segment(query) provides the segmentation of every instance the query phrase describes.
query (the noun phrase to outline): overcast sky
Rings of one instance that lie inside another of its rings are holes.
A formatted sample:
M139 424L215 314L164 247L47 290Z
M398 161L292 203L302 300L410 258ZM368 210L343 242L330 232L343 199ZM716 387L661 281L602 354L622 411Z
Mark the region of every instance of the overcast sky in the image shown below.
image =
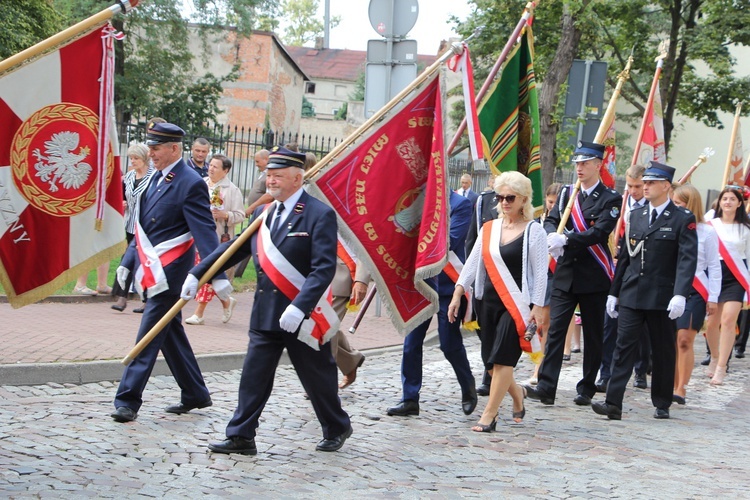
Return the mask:
M470 12L468 3L461 0L422 0L417 2L419 9L416 23L406 38L417 40L419 53L433 55L437 53L440 41L457 35L452 31L452 25L447 22L450 15L455 15L461 19L465 19ZM334 48L358 50L366 50L368 39L383 39L371 26L368 15L370 0L330 0L330 10L332 16L341 16L341 23L330 32L330 48ZM320 17L323 17L325 0L320 0Z

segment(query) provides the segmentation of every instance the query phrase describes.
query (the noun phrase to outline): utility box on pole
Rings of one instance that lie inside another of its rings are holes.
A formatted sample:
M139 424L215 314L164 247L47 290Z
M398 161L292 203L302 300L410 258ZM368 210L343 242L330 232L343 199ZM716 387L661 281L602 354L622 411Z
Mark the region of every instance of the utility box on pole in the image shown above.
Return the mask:
M574 60L573 64L569 73L568 86L565 103L565 109L562 127L564 132L568 132L568 143L574 147L579 140L593 141L596 135L604 113L604 94L607 72L607 63L599 61L592 61Z

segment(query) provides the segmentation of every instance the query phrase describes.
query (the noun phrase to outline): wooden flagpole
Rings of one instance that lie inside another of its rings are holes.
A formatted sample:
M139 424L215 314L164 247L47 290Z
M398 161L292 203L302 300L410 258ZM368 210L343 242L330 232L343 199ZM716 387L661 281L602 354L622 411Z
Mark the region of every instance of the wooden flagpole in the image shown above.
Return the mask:
M731 168L731 163L736 141L742 105L742 100L736 105L736 111L733 123L733 126L730 137L729 149L725 166L725 168L720 189L724 189L728 182Z
M32 59L40 56L68 42L74 38L85 34L103 24L110 19L117 13L121 13L125 14L138 5L139 0L123 0L82 21L12 56L0 61L0 75L19 66Z
M509 38L487 77L483 85L477 94L475 103L478 107L495 79L502 66L506 61L509 54L517 42L519 37L526 26L529 19L533 14L533 11L539 1L527 3L521 18ZM465 116L455 134L452 140L446 149L446 156L449 156L454 150L467 126L467 120Z
M610 124L614 118L616 103L620 95L622 87L628 78L633 60L632 55L628 59L625 69L618 75L618 81L608 104L604 117L603 117L596 135L593 142L602 143L605 137ZM572 194L571 194L557 229L557 234L562 234L564 230L571 213L574 202L580 189L581 183L580 179L577 179Z

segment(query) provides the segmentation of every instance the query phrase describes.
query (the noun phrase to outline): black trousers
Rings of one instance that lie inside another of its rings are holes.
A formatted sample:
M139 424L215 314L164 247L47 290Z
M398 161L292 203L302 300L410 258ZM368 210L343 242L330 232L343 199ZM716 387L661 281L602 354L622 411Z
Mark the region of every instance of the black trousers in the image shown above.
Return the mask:
M297 339L297 334L280 331L262 331L250 329L249 334L250 340L240 380L238 405L226 429L227 438L237 436L251 439L255 437L260 416L271 394L276 371L282 351L286 348L290 359L307 394L322 428L324 438L331 439L344 433L350 426L349 416L342 408L338 393L337 367L332 355L330 342L320 346L320 350L316 351Z
M583 335L583 376L576 388L578 393L593 397L596 392L596 377L602 361L603 328L607 291L585 294L576 294L553 288L550 300L550 326L545 348L545 355L539 370L537 389L542 393L554 399L560 374L565 340L569 324L577 305L580 307Z
M613 360L612 372L606 396L606 402L622 409L623 397L634 366L644 325L647 325L652 349L652 366L651 397L653 405L658 408L668 409L672 402L676 353L676 329L675 322L669 319L667 310L642 310L625 307L620 303L618 323L618 333Z

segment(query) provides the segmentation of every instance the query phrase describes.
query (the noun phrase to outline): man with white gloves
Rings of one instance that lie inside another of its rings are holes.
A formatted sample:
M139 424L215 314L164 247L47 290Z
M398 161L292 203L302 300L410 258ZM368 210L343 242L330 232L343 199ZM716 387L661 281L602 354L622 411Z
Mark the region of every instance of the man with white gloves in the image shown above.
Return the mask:
M611 375L605 401L592 403L592 410L613 420L621 420L624 391L632 372L643 327L647 325L651 342L653 362L651 392L652 403L656 407L654 418L667 420L672 399L674 379L676 330L674 320L684 313L686 297L690 294L696 266L698 245L695 217L690 211L676 206L668 197L675 168L652 161L643 176L645 197L649 202L647 206L631 211L627 220L624 240L619 253L616 273L606 304L607 314L618 319L618 330ZM615 308L619 304L619 315Z
M265 212L262 206L254 212L254 219L262 218L261 226L224 265L225 270L252 254L257 274L257 284L250 321L249 344L240 381L238 405L226 429L226 440L207 446L215 453L257 454L255 439L261 413L272 391L275 372L282 352L285 348L322 426L323 438L315 448L319 451L337 451L352 432L349 416L342 408L338 393L337 369L327 335L311 343L310 328L312 323L316 323L328 304L322 304L335 273L337 253L337 224L334 210L302 190L305 155L281 147L270 154L266 179L267 191L275 200ZM194 296L196 280L205 273L231 243L226 242L192 269L183 289L182 297L187 300ZM338 320L332 308L334 323L331 335L335 334Z
M180 288L194 263L196 248L202 256L211 253L219 244L211 211L208 192L200 175L188 166L182 159L182 142L185 132L177 126L169 123L150 123L146 137L150 157L156 170L140 199L140 213L134 238L125 253L115 275L123 288L129 274L135 272L136 289L148 298L137 337L139 341L179 300ZM166 412L178 414L213 404L178 313L163 329L135 358L125 369L114 401L115 411L110 416L119 423L135 420L142 403L142 395L160 350L181 390L181 403L165 408ZM211 282L218 296L231 290L231 285L222 273Z

